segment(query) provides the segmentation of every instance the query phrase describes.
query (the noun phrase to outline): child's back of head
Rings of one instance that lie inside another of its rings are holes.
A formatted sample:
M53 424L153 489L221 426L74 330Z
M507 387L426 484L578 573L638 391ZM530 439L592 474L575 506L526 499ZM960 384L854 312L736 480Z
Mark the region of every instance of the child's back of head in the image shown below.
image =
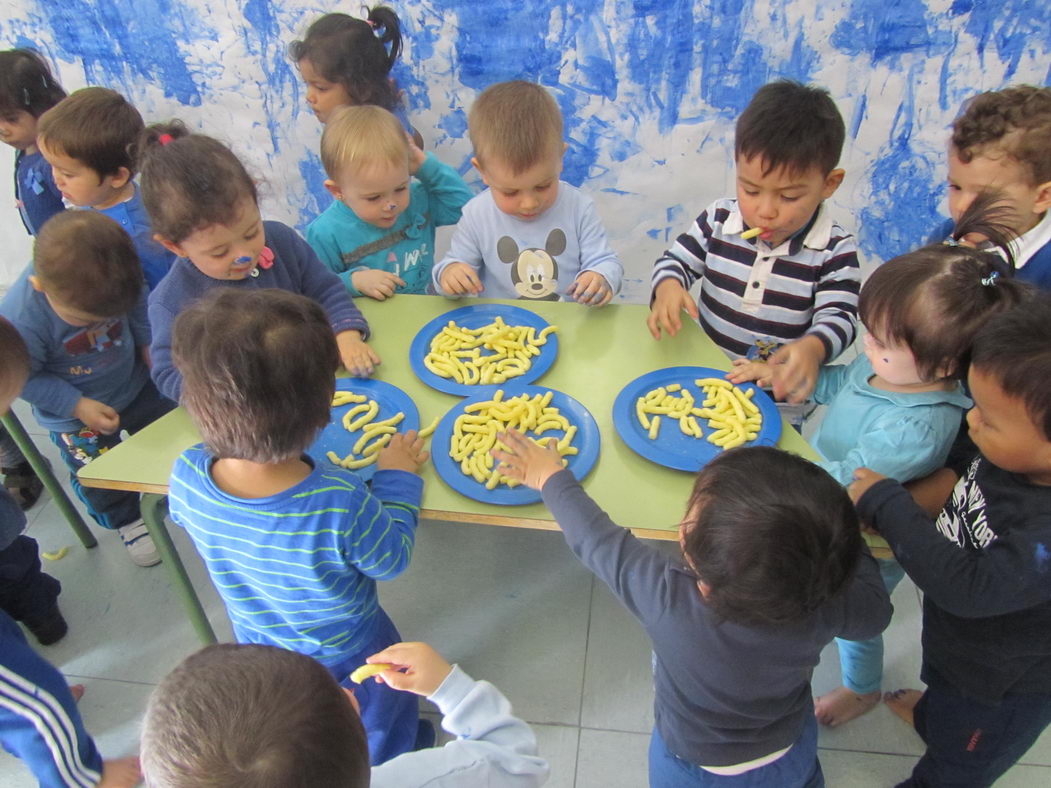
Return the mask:
M399 18L391 8L378 6L369 10L367 21L339 13L326 14L311 24L304 39L295 41L289 47L290 55L307 79L309 73L335 85L341 96L310 97L311 86L308 78L308 100L322 122L328 122L328 115L336 106L374 104L393 111L400 103L399 92L389 73L400 55L402 44Z
M68 211L56 215L45 223L38 236L34 248L34 277L54 308L80 313L89 322L126 314L138 302L143 285L142 269L131 238L115 221L99 213L91 211Z
M146 128L139 141L137 151L141 172L142 199L155 233L166 241L179 243L196 231L214 225L231 225L238 219L247 200L256 205L258 198L255 183L235 154L219 141L202 134L191 133L182 122L174 120L168 123L153 124Z
M563 152L563 120L558 104L548 91L539 85L523 81L511 81L493 85L485 89L472 105L468 116L469 133L480 168L496 165L510 170L512 174L522 173L548 157L561 157Z
M782 624L802 620L841 590L853 573L861 551L860 528L855 510L843 487L821 468L792 454L769 447L736 448L721 455L699 472L687 509L682 540L685 557L706 589L705 603L722 619L746 625Z
M27 49L13 49L0 52L0 117L10 116L25 111L35 118L38 118L65 98L66 93L53 76L47 63L37 52Z
M384 108L373 105L343 107L333 113L325 127L321 142L321 157L323 165L330 179L338 181L349 173L355 173L378 164L400 165L408 168L409 149L404 129L396 117Z
M49 151L79 161L95 172L100 178L119 174L123 168L129 176L135 174L134 146L144 128L143 120L136 108L117 92L103 87L88 87L76 91L41 116L38 132L41 142Z
M365 787L370 779L368 748L359 716L334 679L320 663L304 655L271 646L222 644L209 646L186 659L161 681L149 699L141 740L141 761L146 784L159 788L320 788L324 786Z
M813 170L823 177L829 174L838 164L845 138L845 126L837 107L826 90L787 80L782 80L761 86L737 120L735 130L735 158L738 162L757 158L762 161L764 174L783 168L792 175L805 175Z
M927 380L966 377L968 357L976 334L990 317L1031 297L1031 286L1011 278L1010 266L995 252L961 244L960 240L972 235L979 235L988 239L1010 259L1009 241L1014 236L1003 222L1010 214L995 195L990 194L973 203L957 225L949 242L932 244L890 260L878 267L865 282L859 300L859 316L869 332L885 345L905 346L916 359L917 371Z
M340 361L336 341L323 309L307 297L276 289L250 290L215 288L179 314L174 324L172 350L175 364L183 377L181 398L210 452L218 457L247 460L259 463L274 463L298 457L314 440L319 430L328 424L335 377Z

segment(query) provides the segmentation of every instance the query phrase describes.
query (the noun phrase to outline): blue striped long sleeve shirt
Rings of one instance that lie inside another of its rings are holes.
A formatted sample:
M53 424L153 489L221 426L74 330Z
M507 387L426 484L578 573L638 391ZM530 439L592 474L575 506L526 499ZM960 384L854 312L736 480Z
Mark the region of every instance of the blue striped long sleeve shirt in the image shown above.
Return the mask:
M187 530L226 606L238 642L275 645L311 656L331 668L360 651L372 636L378 604L376 581L394 578L407 568L412 553L422 492L422 479L413 473L382 469L374 475L371 493L359 475L317 464L307 478L290 489L268 498L246 499L230 496L216 486L209 470L214 459L201 444L187 450L175 461L170 482L169 502L171 518Z
M745 226L735 199L720 199L711 204L655 263L652 276L652 289L667 278L675 278L687 289L701 279L699 308L701 328L732 358L755 357L748 351L756 347L765 352L809 334L819 337L826 349L826 362L834 359L855 340L860 273L853 237L831 219L823 204L805 231L773 248L758 239L746 241L739 237Z

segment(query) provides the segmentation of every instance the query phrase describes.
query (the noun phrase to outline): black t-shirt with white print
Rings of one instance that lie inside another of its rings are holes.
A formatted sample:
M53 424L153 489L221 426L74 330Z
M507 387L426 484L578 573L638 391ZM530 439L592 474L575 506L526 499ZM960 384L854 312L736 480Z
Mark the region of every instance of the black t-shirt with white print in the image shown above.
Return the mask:
M924 672L932 668L962 694L994 704L1006 694L1051 693L1051 487L1035 485L1023 477L1001 469L979 456L968 466L936 521L918 507L906 490L890 479L874 485L858 502L859 514L885 537L903 568L925 594L922 638Z

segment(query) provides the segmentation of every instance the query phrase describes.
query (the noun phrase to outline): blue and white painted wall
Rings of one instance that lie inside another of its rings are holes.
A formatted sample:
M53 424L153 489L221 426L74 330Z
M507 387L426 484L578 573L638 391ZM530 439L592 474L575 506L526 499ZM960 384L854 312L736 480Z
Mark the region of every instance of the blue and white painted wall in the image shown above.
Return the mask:
M962 101L976 92L1022 82L1047 85L1051 79L1051 21L1041 0L551 0L391 0L405 24L406 54L395 74L406 93L411 116L430 149L474 180L465 114L477 93L493 82L514 78L537 80L556 94L565 114L569 146L564 177L592 193L629 275L623 298L645 300L650 263L711 199L733 192L733 120L758 86L781 76L824 85L832 92L847 122L846 181L833 200L840 222L855 229L863 255L874 262L908 249L926 236L944 210L945 145L948 127ZM286 55L287 45L319 14L339 10L355 14L358 4L312 0L0 0L0 46L35 46L52 62L68 91L87 84L107 85L128 95L148 121L176 116L230 143L264 182L264 214L301 227L328 204L317 150L321 129L305 106L297 71ZM0 286L9 283L28 258L29 244L10 200L0 200L0 244L9 251L0 262ZM10 167L13 157L5 150L0 167Z

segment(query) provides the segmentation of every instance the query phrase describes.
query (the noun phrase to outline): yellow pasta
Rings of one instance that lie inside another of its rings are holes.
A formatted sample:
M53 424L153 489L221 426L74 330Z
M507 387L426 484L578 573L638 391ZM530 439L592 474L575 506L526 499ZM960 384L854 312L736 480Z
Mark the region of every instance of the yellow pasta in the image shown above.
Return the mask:
M510 448L497 439L497 434L510 429L517 429L539 445L546 446L549 439L538 436L556 429L564 432L564 436L557 442L557 449L562 458L579 453L579 449L571 444L578 430L550 404L552 392L534 395L522 394L505 400L503 390L497 390L489 401L468 404L454 422L449 448L449 457L459 464L462 472L490 490L502 485L514 488L521 483L506 476L492 457L491 450L496 449L506 451Z
M711 432L706 436L709 442L724 449L734 448L755 439L762 426L762 415L752 399L754 389L743 391L723 378L702 378L694 381L703 392L705 397L698 408L693 394L679 383L672 383L652 390L636 399L635 412L638 421L651 440L657 440L662 417L678 420L680 432L699 439L705 436L697 419L706 419Z
M475 329L466 328L451 321L432 338L429 351L423 359L424 366L435 375L466 385L496 385L524 374L530 369L533 356L538 356L549 335L557 330L557 326L547 326L537 334L535 327L509 325L498 315L493 322Z
M361 430L361 434L346 457L340 458L334 451L328 451L325 456L332 464L346 469L355 470L366 467L376 462L379 451L389 443L405 416L404 412L399 412L388 418L378 421L374 420L380 409L379 403L363 395L347 391L337 391L333 399L333 407L348 404L353 404L343 415L342 424L348 432L353 433ZM435 425L431 425L432 432Z

